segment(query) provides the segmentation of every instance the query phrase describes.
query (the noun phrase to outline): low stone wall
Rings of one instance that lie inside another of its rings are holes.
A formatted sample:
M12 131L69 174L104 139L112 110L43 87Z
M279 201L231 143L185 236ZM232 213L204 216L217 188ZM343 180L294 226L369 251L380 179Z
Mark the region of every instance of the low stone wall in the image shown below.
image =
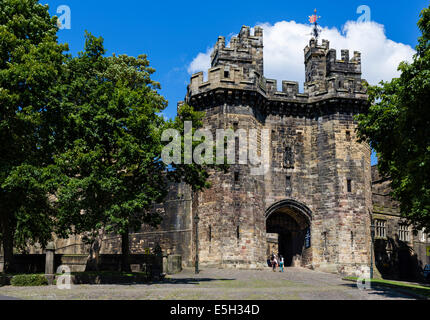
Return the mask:
M65 266L69 268L70 272L99 271L119 271L121 264L121 255L117 254L101 254L97 260L89 259L89 255L75 254L54 254L54 272L60 266ZM129 259L132 272L141 272L154 275L159 275L163 273L172 274L177 273L182 271L182 255L170 255L163 259L162 255L150 254L130 254ZM28 254L26 255L14 255L15 265L18 273L45 273L45 262L46 258L45 254ZM3 257L0 255L1 273L3 270Z
M136 274L125 276L127 275L105 274L98 274L84 273L82 274L75 274L71 276L71 282L76 285L79 284L130 284L146 283L154 279L150 274ZM155 279L159 281L159 278Z
M178 273L182 271L182 256L180 255L171 255L167 257L167 274L174 274Z
M0 274L0 287L3 286L11 285L10 284L10 282L12 278L12 276L5 276L7 275Z
M15 267L17 273L43 273L45 270L45 254L20 254L18 255L14 255ZM4 265L4 261L3 256L0 256L0 272L3 272Z

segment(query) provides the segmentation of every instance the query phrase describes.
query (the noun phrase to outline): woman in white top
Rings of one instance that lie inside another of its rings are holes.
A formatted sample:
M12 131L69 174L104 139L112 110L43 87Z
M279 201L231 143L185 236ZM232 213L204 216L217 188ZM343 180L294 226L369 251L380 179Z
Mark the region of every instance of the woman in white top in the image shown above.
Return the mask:
M278 262L277 257L278 256L274 255L273 263L272 267L273 265L273 272L277 271L276 270L276 269Z

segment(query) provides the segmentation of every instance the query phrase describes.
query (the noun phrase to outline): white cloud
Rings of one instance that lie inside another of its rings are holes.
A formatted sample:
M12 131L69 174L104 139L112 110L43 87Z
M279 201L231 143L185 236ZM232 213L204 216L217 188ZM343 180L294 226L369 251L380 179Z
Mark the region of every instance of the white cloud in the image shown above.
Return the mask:
M340 49L349 49L351 58L354 51L360 51L362 55L362 66L363 78L372 84L377 84L380 80L388 81L399 75L397 68L401 61L411 61L415 51L408 45L392 41L386 37L383 25L373 22L360 23L348 21L340 32L337 28L324 28L320 38L330 40L330 48L336 48L338 59L340 59ZM304 55L303 50L310 38L311 26L290 21L281 21L273 25L266 23L259 24L264 30L264 59L265 77L278 80L279 87L281 80L299 81L301 88L305 77L304 64ZM213 49L209 49L204 53L199 53L187 68L190 74L200 71L206 71L210 66L210 54Z
M207 74L207 70L210 68L211 64L211 54L213 50L213 48L208 48L205 53L200 53L196 56L188 67L187 70L189 74L193 74L198 72L203 71L205 75Z

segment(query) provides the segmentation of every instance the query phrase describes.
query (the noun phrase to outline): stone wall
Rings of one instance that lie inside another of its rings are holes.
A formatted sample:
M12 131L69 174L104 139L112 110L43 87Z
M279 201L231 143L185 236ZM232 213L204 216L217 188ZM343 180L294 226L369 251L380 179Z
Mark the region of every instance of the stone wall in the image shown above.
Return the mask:
M428 234L423 234L422 230L414 230L412 226L408 226L409 234L409 240L399 239L399 231L400 225L404 222L401 217L399 203L393 200L390 195L391 191L389 177L383 177L379 174L377 166L372 166L372 189L373 211L373 220L385 221L385 236L379 236L376 233L375 242L375 262L379 271L384 278L388 278L410 280L423 280L423 269L428 263L430 266L430 256L427 255L427 250L430 246L430 238Z
M184 184L170 184L169 188L169 192L165 202L153 208L161 214L162 222L158 228L154 228L144 225L140 231L135 233L130 233L130 254L144 254L153 253L155 248L162 247L164 255L180 254L185 267L192 263L192 234L193 230L191 211L191 191L189 187ZM92 245L86 244L84 240L84 235L72 235L65 239L54 237L54 244L57 254L76 255L87 255L93 258L98 254L103 255L116 255L121 254L121 236L114 234L107 234L100 232L99 236ZM25 249L27 254L43 254L44 250L40 245L36 244Z

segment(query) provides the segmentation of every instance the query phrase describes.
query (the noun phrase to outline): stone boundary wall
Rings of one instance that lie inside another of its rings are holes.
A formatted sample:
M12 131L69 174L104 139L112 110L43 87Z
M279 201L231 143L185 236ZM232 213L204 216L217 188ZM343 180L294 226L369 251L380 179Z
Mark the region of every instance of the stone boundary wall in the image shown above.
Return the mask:
M98 265L98 271L116 271L120 270L121 260L121 255L115 254L100 254L98 261L93 260L89 258L89 255L80 254L55 254L54 259L54 270L56 271L61 264L69 267L71 272L97 271L96 265ZM14 255L16 270L17 268L17 273L45 273L45 262L46 258L45 254L24 254L22 255ZM146 255L142 254L131 254L129 258L132 270L132 272L150 272L158 269L162 274L163 268L163 255L150 254ZM3 272L3 257L0 255L0 272ZM178 266L174 265L174 269L178 271ZM169 260L167 256L166 262ZM164 269L168 272L168 269Z

